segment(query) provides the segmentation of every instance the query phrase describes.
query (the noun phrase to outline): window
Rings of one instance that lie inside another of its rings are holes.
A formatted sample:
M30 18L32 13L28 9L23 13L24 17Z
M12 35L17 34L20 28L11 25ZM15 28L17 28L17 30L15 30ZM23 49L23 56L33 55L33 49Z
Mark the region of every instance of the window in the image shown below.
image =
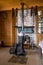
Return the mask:
M31 9L28 9L28 11L26 10L24 10L24 26L33 26L33 16L31 16ZM22 26L22 11L20 10L18 10L17 21L16 25L17 23L17 26Z
M20 33L22 30L23 29L19 27L18 29L18 33Z
M24 30L25 33L34 33L34 28L30 27L29 29L29 27L25 27ZM19 34L22 30L22 27L20 28L19 26L18 31Z
M31 16L31 9L28 9L28 10L24 10L24 31L25 33L34 33L34 25L35 25L35 15L33 20L33 16ZM18 10L18 15L17 15L17 23L16 23L18 27L18 33L20 33L22 31L22 11L21 10ZM33 21L34 20L34 22ZM34 23L34 24L33 24Z

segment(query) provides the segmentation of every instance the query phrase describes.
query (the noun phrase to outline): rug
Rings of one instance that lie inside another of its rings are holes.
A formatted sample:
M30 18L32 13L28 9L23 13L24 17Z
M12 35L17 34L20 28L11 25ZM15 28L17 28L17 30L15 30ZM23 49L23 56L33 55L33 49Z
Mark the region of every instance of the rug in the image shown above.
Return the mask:
M28 57L24 56L12 56L9 61L9 62L16 63L22 64L26 64L27 62Z

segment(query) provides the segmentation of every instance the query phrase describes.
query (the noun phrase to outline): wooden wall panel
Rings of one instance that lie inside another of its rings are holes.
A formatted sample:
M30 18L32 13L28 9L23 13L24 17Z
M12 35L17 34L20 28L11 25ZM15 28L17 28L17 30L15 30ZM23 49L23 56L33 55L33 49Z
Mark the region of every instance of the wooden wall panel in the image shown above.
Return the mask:
M17 43L17 28L15 27L16 25L17 20L16 15L16 13L12 18L12 43L15 44Z
M37 36L37 46L38 46L40 41L43 40L43 34L39 34L38 31L38 15L36 18L36 28L37 34L36 32ZM42 17L43 15L43 7L39 7L38 10L42 10Z
M6 13L5 12L4 16L1 14L0 22L1 24L0 23L1 27L0 25L1 31L1 35L0 33L1 39L3 42L4 40L4 45L10 46L11 44L12 46L12 12L10 11L5 11ZM4 18L5 15L7 17Z
M11 10L9 11L5 11L7 12L7 16L4 20L3 18L0 13L0 40L3 40L4 41L4 45L10 46L16 43L17 43L17 28L15 27L16 25L17 19L15 14L13 18L12 15L12 11ZM38 31L38 19L36 22L36 28L37 34L36 32L37 38L37 45L39 45L39 42L42 38L43 40L43 34L39 34ZM42 7L41 10L43 9Z

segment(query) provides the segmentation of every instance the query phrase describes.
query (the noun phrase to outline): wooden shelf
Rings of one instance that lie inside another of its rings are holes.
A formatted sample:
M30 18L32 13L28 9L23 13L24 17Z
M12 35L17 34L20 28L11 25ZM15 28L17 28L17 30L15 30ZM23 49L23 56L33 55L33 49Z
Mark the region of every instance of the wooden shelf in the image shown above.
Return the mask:
M24 26L24 28L34 28L36 26ZM14 26L17 28L22 28L22 26Z
M38 29L42 30L41 31L42 34L43 32L42 28L43 30L43 16L41 16L43 15L39 16L38 25ZM40 25L39 26L39 24L40 24Z

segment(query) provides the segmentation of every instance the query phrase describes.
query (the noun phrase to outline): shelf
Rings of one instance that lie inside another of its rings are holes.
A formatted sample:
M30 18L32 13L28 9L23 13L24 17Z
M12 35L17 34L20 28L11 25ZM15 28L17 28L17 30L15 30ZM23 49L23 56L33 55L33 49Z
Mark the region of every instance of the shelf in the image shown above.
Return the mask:
M41 28L43 28L42 25Z
M36 26L24 26L24 28L34 28ZM17 28L22 28L22 26L14 26Z
M37 17L42 17L43 19L43 15L41 15Z
M38 23L43 23L43 21L39 21Z
M42 35L43 33L43 16L42 15L38 17L38 27L40 33L40 30Z

